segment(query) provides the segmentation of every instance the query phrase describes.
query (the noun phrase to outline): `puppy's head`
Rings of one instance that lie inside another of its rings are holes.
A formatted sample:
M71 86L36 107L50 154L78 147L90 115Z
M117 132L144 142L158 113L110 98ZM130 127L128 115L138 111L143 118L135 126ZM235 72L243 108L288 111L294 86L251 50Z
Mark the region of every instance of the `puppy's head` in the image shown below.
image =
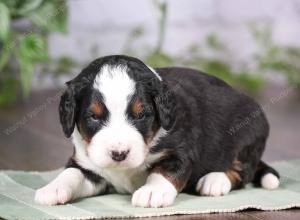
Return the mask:
M75 78L67 83L68 88L62 96L59 109L61 123L66 137L70 137L73 133L73 139L81 139L74 142L75 144L76 154L81 154L80 157L84 158L98 167L103 168L132 168L140 166L145 160L154 137L158 135L158 130L166 131L170 130L175 120L174 107L174 98L171 91L167 87L156 72L148 67L142 62L134 58L123 56L110 56L95 60Z

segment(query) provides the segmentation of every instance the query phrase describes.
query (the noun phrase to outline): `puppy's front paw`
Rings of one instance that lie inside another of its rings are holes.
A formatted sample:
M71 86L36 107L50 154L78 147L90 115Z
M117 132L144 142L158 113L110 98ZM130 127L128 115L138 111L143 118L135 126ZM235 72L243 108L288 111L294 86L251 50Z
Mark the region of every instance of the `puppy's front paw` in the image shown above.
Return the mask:
M73 195L72 196L72 191L71 187L61 184L54 182L52 182L44 187L37 190L35 196L35 202L36 202L43 205L52 205L63 204L71 200Z
M168 190L146 184L134 192L132 199L132 205L139 207L153 207L151 208L165 207L170 205L173 204L177 194L176 189L175 192L172 188Z
M229 179L225 173L223 172L211 172L202 177L198 182L196 187L196 191L205 196L220 196L225 195L229 193L231 189L231 183Z

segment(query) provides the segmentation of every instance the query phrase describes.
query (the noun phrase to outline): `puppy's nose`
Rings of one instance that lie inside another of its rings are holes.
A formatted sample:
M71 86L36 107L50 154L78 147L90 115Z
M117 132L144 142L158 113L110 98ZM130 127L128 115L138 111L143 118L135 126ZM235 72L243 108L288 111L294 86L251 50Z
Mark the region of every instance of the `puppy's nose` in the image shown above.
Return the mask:
M125 160L129 152L129 150L125 150L127 151L111 151L111 158L115 161L119 162Z

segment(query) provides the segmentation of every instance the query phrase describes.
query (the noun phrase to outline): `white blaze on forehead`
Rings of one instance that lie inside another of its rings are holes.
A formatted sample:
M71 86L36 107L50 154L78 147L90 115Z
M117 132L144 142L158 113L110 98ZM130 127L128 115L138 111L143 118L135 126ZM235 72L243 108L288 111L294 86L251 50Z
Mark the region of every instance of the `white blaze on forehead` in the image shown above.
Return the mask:
M127 70L125 66L115 66L104 65L101 69L99 74L96 77L94 83L94 88L100 91L103 96L105 104L109 111L126 111L127 106L131 96L134 94L135 88L135 83L128 75L126 70Z

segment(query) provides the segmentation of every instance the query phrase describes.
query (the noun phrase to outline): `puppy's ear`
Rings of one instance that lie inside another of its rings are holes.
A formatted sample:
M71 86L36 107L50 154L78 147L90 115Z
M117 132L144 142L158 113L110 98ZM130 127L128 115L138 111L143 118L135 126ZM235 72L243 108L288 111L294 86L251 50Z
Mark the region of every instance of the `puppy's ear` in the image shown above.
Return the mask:
M61 97L60 103L59 106L59 110L60 122L62 126L64 133L67 138L69 138L73 132L75 126L76 110L77 112L76 105L75 88L72 84L68 83L67 82L68 87Z
M176 103L175 98L173 92L169 89L167 85L161 81L159 81L158 86L157 92L155 97L154 100L159 117L160 123L162 127L166 130L170 130L175 122L176 118Z

